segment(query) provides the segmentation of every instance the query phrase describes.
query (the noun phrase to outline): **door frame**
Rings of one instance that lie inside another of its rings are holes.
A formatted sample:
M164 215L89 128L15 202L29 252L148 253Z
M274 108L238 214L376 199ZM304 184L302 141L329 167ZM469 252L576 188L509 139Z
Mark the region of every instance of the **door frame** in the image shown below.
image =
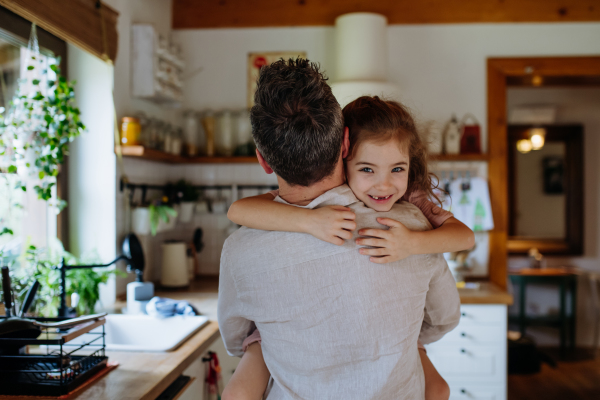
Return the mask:
M572 57L524 57L502 58L487 58L487 96L488 118L489 158L489 167L488 171L492 208L494 212L494 230L490 231L490 256L489 273L490 281L505 289L507 285L507 274L508 206L509 202L508 191L508 146L507 123L507 79L513 77L523 78L537 75L542 77L600 77L600 56Z

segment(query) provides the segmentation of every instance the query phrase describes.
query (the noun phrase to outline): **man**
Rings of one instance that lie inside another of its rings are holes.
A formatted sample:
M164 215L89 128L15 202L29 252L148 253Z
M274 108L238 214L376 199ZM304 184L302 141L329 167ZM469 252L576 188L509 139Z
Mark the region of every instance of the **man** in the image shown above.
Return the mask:
M423 371L417 348L417 338L426 343L433 342L455 327L459 319L459 300L454 281L441 254L421 255L382 265L369 262L369 258L359 254L357 244L349 240L342 246L336 246L300 233L264 231L242 228L227 240L222 252L218 310L220 329L229 355L242 356L242 341L257 327L261 333L263 357L272 377L267 399L424 399ZM416 207L407 203L395 205L390 212L378 213L359 202L344 181L343 159L349 150L341 110L318 67L305 59L277 62L261 70L251 118L259 162L266 172L277 174L280 191L275 201L313 208L336 204L350 207L355 211L358 228L377 227L376 216L396 219L412 230L428 230L431 226Z

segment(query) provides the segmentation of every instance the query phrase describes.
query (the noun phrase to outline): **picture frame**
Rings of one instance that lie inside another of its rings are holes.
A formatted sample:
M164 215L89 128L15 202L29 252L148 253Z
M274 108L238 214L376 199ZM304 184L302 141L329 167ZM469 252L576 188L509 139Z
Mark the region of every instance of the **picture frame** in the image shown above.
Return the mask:
M254 104L254 94L256 90L259 73L261 68L281 59L287 60L291 58L293 59L298 58L306 58L306 51L278 51L276 52L254 52L248 53L247 62L247 74L248 78L247 87L247 105L250 109Z

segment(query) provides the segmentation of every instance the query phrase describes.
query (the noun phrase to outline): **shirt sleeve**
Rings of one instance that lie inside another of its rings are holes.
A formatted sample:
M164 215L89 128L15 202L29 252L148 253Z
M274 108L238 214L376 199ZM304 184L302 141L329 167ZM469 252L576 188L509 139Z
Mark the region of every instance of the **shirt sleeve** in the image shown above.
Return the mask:
M424 317L420 332L419 339L422 343L426 344L434 342L442 338L445 334L453 329L458 325L460 318L460 300L455 280L441 254L428 254L427 256L431 267L435 270L430 282L425 304Z
M414 205L418 207L431 224L434 229L442 225L445 221L454 215L450 212L445 210L438 206L428 198L426 194L422 191L412 192L407 201Z
M217 313L220 332L228 355L240 357L243 355L243 342L256 327L253 322L243 317L240 304L237 298L237 293L234 280L231 274L230 267L226 254L228 245L224 245L221 261L219 284L218 306Z

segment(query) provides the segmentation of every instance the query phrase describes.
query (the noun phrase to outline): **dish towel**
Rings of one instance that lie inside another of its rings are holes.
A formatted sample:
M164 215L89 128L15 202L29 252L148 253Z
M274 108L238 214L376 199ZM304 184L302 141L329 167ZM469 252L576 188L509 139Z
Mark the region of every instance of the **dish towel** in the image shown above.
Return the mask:
M146 306L146 314L160 318L165 318L177 315L186 315L191 316L196 315L200 315L200 312L187 301L169 299L155 296L150 300Z

